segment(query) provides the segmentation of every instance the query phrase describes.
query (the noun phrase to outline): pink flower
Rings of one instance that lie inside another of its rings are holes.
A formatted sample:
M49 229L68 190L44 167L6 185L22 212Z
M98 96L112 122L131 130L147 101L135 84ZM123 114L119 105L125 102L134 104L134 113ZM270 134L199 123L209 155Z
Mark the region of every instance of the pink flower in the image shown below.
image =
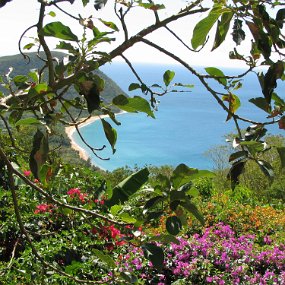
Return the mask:
M88 195L85 193L81 193L81 190L78 188L72 188L68 190L67 193L70 197L71 198L79 197L77 198L83 202L85 201L85 197Z
M41 204L37 205L35 210L34 213L36 214L50 212L51 214L53 206L54 205L48 204Z
M23 172L24 176L28 177L33 173L29 170L24 170Z

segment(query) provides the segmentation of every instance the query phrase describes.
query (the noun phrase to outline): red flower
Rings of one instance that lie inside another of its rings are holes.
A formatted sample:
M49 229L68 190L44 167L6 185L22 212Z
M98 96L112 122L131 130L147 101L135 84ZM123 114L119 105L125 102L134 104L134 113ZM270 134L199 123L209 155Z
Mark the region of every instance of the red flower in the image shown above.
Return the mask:
M35 210L34 213L36 214L50 212L51 214L53 206L54 205L48 204L41 204L37 205Z
M72 188L68 190L67 193L71 198L75 198L76 197L83 202L85 202L85 197L88 195L85 193L81 193L81 190L78 188Z
M29 170L24 170L23 172L24 176L28 177L33 173Z

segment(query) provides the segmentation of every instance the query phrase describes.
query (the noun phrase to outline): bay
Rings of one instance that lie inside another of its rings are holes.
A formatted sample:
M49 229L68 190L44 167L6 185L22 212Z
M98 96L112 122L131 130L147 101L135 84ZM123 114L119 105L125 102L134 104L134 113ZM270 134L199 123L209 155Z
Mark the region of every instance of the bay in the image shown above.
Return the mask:
M122 124L117 127L112 121L107 119L117 131L118 135L115 154L113 154L104 134L101 122L97 121L81 128L81 132L88 143L95 147L106 145L106 149L97 153L100 157L110 160L102 160L93 155L80 139L77 133L73 137L77 144L86 150L90 157L92 163L103 169L111 171L119 167L128 166L132 167L137 166L153 165L157 166L166 165L176 166L180 163L184 163L191 167L202 169L213 169L213 163L205 153L213 147L225 143L225 135L235 132L235 126L232 120L226 122L227 115L208 92L194 76L189 74L183 67L174 65L136 64L134 66L141 78L148 86L155 83L163 85L163 74L167 69L175 72L173 83L194 84L195 87L186 92L181 93L177 92L168 94L158 98L160 102L154 119L143 113L125 113L116 117ZM249 98L262 96L256 77L253 73L243 84L243 88L235 93L241 99L241 106L238 112L240 115L251 116L248 118L255 120L264 120L266 114L247 101ZM128 92L129 83L137 82L136 78L125 64L119 62L104 66L101 70L116 82L129 96L142 95L138 90ZM270 127L269 132L273 134L281 133L277 126ZM242 70L228 69L224 71L234 75L239 74ZM246 128L249 124L242 124Z

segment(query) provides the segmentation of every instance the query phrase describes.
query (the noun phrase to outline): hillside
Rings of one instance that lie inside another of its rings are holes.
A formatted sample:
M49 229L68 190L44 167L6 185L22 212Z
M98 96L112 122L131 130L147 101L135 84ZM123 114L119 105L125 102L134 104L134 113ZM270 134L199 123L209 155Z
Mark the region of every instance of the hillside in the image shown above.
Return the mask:
M43 66L43 62L37 57L36 53L29 53L30 62L24 59L21 54L10 56L0 57L0 76L3 76L8 71L10 67L14 67L11 76L27 74L31 69L38 69ZM124 94L124 91L110 78L99 70L95 73L105 80L105 88L103 92L102 90L101 97L107 102L111 102L112 98L120 94ZM53 55L61 60L66 54L59 52L53 52ZM75 91L72 89L69 95L72 97L76 95Z
M43 66L43 62L37 57L36 53L29 53L30 61L25 60L21 54L10 56L0 57L0 76L4 77L7 72L8 72L10 67L13 67L13 70L10 76L13 77L17 75L25 75L32 69L38 69ZM56 149L63 160L70 163L81 164L89 165L89 162L82 161L79 157L78 153L72 149L69 139L66 135L64 125L59 124L54 127L57 135L51 138L51 149ZM101 92L100 96L106 103L111 102L114 97L120 94L126 95L123 91L115 82L102 72L98 69L95 73L105 80L105 89ZM31 139L34 133L34 128L29 129L25 127L26 137ZM75 88L71 88L68 94L65 95L68 97L73 98L79 94L73 89ZM58 52L53 52L53 55L61 60L65 54ZM79 111L71 108L69 110L76 118ZM87 111L83 111L80 115L81 117L85 117L89 114ZM0 89L6 96L7 90L0 85ZM0 121L0 126L2 125L2 121Z

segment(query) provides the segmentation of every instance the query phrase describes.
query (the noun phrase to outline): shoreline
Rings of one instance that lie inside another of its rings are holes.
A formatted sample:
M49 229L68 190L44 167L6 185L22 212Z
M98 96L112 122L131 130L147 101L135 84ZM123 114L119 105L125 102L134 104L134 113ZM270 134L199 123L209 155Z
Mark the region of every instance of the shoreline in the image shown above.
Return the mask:
M71 149L72 148L79 153L79 157L84 160L87 161L90 157L85 149L78 145L74 139L73 136L76 131L76 130L75 126L67 126L69 127L65 127L65 132L70 141L71 145ZM95 115L91 117L83 123L79 125L79 129L88 125L98 120L100 120L100 118L107 118L110 116L106 115ZM128 112L120 112L116 114L115 115L115 116L126 113ZM100 166L94 165L98 167Z

